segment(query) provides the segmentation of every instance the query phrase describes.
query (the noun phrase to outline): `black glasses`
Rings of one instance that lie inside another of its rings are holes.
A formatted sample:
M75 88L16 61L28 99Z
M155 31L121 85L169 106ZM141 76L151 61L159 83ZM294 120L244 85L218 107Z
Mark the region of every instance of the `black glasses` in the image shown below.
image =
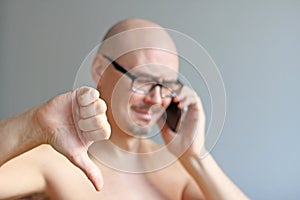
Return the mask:
M148 94L157 86L161 87L160 88L161 97L164 98L175 97L178 92L180 91L183 86L183 85L179 80L175 81L166 81L160 82L156 81L153 77L143 76L136 76L132 74L129 72L115 61L109 57L105 55L103 55L107 60L111 62L115 69L121 72L127 76L132 80L131 85L131 90L136 93L141 94Z

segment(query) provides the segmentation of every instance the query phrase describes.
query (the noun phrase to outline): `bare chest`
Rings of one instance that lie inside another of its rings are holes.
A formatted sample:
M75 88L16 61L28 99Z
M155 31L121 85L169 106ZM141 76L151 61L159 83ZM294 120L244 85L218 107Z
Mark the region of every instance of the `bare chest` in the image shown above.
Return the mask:
M131 200L148 199L180 199L180 193L176 191L171 191L169 187L165 184L164 178L160 177L160 178L154 174L131 174L116 172L113 173L107 172L104 173L105 184L103 189L100 195L105 199L133 199Z
M95 191L91 184L83 174L72 173L65 176L56 176L52 185L49 189L51 199L92 199L107 199L112 200L116 199L144 200L177 199L181 199L181 196L183 188L183 182L180 178L172 177L171 174L163 173L136 174L119 172L112 169L102 169L102 172L104 180L104 188L99 192Z

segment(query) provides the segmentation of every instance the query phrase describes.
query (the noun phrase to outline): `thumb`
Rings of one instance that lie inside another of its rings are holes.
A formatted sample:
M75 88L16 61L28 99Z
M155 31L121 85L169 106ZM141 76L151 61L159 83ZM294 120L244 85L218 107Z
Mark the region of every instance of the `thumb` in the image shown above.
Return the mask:
M79 154L76 156L72 156L71 161L72 162L84 172L87 177L92 183L96 190L99 191L103 188L103 178L102 174L100 170L93 161L89 157L87 152L82 152L84 153Z

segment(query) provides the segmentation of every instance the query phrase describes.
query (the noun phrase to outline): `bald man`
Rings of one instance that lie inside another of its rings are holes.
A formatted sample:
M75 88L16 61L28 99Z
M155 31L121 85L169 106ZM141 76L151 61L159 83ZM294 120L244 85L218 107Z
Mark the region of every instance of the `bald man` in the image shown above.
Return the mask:
M176 48L170 36L158 25L150 21L139 19L128 19L115 24L107 33L104 41L101 45L92 65L92 76L97 86L97 90L87 87L83 87L71 92L58 96L47 102L24 113L0 122L0 199L17 198L36 195L42 198L59 199L230 199L248 199L245 195L234 185L218 166L209 153L203 160L201 156L206 152L204 144L205 116L200 99L195 92L178 81L178 58L176 54ZM178 133L174 132L165 121L162 115L172 101L177 105L178 109L187 110ZM147 136L156 122L159 126L162 138L167 147L158 157L154 154L166 146L157 144ZM74 106L72 110L72 101Z

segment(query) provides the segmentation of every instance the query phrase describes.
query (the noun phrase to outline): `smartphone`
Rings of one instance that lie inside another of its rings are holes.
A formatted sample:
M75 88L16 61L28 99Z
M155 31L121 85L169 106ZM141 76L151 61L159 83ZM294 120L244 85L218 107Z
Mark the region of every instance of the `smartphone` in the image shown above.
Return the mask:
M170 129L175 132L178 132L179 129L181 124L182 118L182 110L178 108L178 106L179 102L174 102L174 100L173 98L169 106L167 107L166 112L166 122Z

